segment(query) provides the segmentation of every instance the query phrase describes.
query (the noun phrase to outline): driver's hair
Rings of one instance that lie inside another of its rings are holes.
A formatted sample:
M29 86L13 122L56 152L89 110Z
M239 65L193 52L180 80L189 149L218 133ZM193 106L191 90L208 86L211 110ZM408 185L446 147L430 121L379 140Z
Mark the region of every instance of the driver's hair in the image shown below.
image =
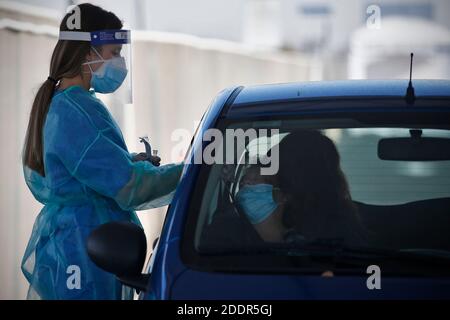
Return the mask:
M308 238L335 237L360 242L364 237L365 231L361 223L357 209L352 200L347 181L340 165L340 157L336 147L332 140L317 130L298 130L287 135L280 143L280 166L278 174L279 187L287 197L287 206L284 219L286 227L293 229Z

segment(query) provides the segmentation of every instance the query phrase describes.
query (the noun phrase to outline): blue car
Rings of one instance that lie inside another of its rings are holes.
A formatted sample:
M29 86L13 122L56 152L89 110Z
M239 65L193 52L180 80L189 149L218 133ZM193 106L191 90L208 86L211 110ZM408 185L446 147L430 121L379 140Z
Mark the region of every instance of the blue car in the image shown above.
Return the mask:
M112 223L100 226L90 237L88 248L91 257L101 267L116 274L124 284L136 288L142 299L450 299L450 80L417 80L408 85L408 81L398 80L376 81L375 80L290 83L228 88L219 93L204 115L185 158L185 168L173 200L168 209L162 231L146 264L146 237L139 227L126 223ZM263 186L253 193L243 192L256 185Z

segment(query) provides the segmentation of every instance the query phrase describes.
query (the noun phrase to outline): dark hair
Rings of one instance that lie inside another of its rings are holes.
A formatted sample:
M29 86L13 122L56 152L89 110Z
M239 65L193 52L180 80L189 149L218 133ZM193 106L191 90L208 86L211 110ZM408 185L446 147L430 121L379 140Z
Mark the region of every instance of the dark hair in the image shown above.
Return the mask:
M340 156L332 140L317 130L298 130L285 137L280 143L280 163L278 175L279 186L288 199L287 208L285 216L285 224L307 237L338 237L362 239L364 232L356 207L352 201L347 181L340 165Z
M40 87L35 97L31 111L24 146L22 158L23 164L34 170L44 177L45 175L43 156L43 128L53 94L58 81L63 78L72 78L81 74L81 66L85 61L88 54L91 48L90 42L82 41L75 41L59 40L56 45L51 58L49 76ZM81 28L74 31L90 32L99 30L118 29L122 29L122 23L120 19L111 12L106 11L99 7L88 3L79 4ZM65 15L60 25L60 31L70 31L67 25L67 21L74 12L70 12Z

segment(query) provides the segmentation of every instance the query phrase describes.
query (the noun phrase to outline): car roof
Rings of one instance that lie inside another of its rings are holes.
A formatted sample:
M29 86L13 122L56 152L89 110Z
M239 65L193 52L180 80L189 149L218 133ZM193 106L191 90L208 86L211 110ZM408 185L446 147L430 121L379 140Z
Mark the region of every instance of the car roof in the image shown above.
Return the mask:
M282 101L310 100L334 98L357 99L375 97L404 97L408 86L409 80L345 80L341 81L324 81L298 82L274 84L258 85L243 87L233 102L232 108L236 108L244 105ZM416 98L450 97L450 80L413 80L413 85L415 92Z

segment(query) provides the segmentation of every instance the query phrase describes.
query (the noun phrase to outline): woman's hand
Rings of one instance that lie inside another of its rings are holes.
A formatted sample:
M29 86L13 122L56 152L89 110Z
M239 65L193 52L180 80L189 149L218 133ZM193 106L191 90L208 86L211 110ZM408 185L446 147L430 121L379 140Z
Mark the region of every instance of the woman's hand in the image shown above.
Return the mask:
M135 155L132 160L133 162L142 161L148 161L154 165L155 166L159 166L160 164L161 158L157 156L152 156L149 158L146 153L142 152L140 153Z

